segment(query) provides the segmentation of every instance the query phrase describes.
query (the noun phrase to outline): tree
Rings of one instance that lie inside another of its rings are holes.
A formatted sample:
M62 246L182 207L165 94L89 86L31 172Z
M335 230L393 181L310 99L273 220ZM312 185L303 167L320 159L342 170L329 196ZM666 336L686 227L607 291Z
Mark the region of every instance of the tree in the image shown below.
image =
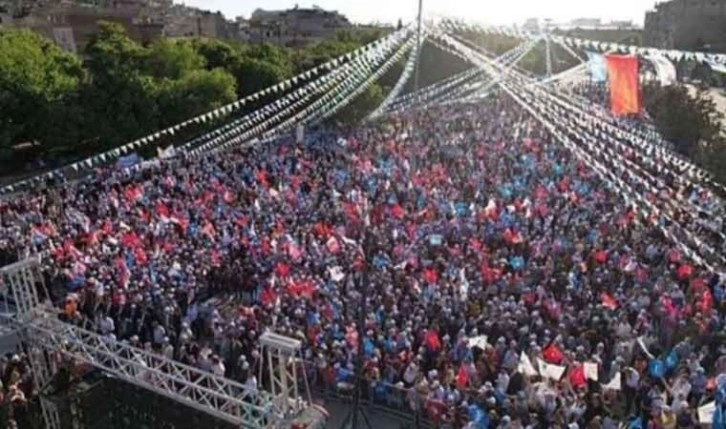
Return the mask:
M644 88L644 106L665 138L673 143L676 151L688 156L694 156L701 142L715 141L721 135L720 116L714 103L700 90L693 95L689 94L687 87L680 85L662 87L655 85L649 85Z
M159 92L159 108L163 113L162 126L169 126L205 112L212 110L234 101L237 97L235 78L222 69L196 70L189 73L177 80L166 80L161 86Z
M260 90L264 88L272 86L287 78L285 71L273 63L253 58L244 58L233 72L234 77L236 78L238 95L242 97Z
M215 39L194 39L191 43L199 55L205 58L206 67L210 70L217 68L221 68L230 71L234 70L240 63L242 54L239 46Z
M363 120L366 116L382 103L385 97L383 90L379 84L374 84L369 87L352 102L339 110L336 114L331 117L330 122L339 124L348 125L356 124Z
M159 112L156 105L157 86L153 77L143 73L150 52L128 37L123 27L112 23L101 23L98 32L91 37L86 49L87 64L90 80L84 85L81 100L86 110L86 150L95 150L107 148L143 135L156 128L159 122Z
M23 142L33 141L44 144L49 142L44 138L53 134L48 127L48 118L54 112L51 108L75 92L84 78L84 72L80 62L76 57L61 50L56 45L32 32L24 30L0 31L0 100L0 112L4 112L0 118L0 159L6 159L13 155L12 145ZM43 149L38 147L31 154L36 154Z
M189 43L185 41L177 41L169 39L161 39L152 45L146 54L144 64L144 71L155 78L181 79L185 74L205 68L205 58Z

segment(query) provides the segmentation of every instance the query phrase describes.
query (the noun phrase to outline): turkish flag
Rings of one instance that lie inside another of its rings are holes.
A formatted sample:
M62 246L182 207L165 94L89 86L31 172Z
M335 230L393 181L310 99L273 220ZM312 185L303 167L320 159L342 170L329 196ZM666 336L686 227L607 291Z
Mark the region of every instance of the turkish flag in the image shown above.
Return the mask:
M569 379L572 386L577 389L583 387L587 384L584 371L584 366L579 363L571 366L569 373Z
M605 292L603 292L600 296L602 304L604 307L610 310L614 310L617 309L618 305L615 299L609 294Z
M437 351L441 349L442 345L437 332L433 330L429 330L426 335L425 342L427 346L430 350Z
M565 359L563 353L557 345L551 343L543 349L542 353L544 360L548 363L558 365Z
M458 389L465 389L467 386L469 381L468 377L468 373L463 365L462 364L458 370L456 377L456 385Z

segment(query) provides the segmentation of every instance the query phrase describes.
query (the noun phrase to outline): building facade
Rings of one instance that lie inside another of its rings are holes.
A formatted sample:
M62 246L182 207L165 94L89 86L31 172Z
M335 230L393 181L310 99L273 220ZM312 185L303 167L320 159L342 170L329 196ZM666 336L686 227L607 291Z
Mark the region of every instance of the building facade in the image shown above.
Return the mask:
M713 52L726 52L726 0L672 0L655 5L655 9L646 13L644 31L644 45L669 49L692 50L705 50Z
M298 8L282 11L268 11L260 9L256 10L249 19L249 38L251 42L272 43L294 47L301 46L335 36L336 32L343 30L348 30L352 28L350 21L344 16L335 11L328 11L315 7L311 9Z
M167 37L199 37L229 39L236 38L234 31L234 25L226 20L223 14L202 10L181 5L174 5L168 12L165 18L165 22L163 34Z
M89 1L85 2L65 1L48 2L25 13L12 15L11 19L4 23L7 27L28 28L54 41L63 48L73 53L82 53L91 36L98 31L99 23L103 21L116 23L121 25L125 28L132 39L143 43L147 43L162 35L164 7L171 5L171 0L165 0L153 2L141 0L123 0Z

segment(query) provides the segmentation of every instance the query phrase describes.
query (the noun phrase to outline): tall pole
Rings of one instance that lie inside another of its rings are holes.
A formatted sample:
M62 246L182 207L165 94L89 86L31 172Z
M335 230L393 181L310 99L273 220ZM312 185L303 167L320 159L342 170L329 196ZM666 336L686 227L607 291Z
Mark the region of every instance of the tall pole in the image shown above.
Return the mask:
M551 50L549 32L545 33L546 61L546 74L549 78L552 74L552 65Z
M423 0L419 0L418 5L418 11L417 34L416 46L417 52L417 56L421 55L420 54L421 48L422 39L421 41L422 31L422 17L423 15L422 10L423 4ZM420 57L416 59L415 66L414 90L419 90L419 67Z

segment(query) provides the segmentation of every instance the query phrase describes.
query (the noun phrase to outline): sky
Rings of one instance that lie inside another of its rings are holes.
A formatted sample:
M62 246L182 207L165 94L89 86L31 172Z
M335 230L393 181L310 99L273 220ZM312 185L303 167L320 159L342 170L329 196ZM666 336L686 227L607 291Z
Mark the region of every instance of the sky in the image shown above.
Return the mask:
M607 0L603 1L591 0L423 0L425 16L445 16L463 18L472 22L495 24L523 23L526 19L535 17L552 19L557 22L562 22L577 18L601 18L606 21L613 20L632 20L635 24L643 24L645 11L653 7L657 0ZM257 7L269 10L293 8L296 4L300 7L309 7L316 5L324 9L337 10L356 23L367 23L374 22L395 23L400 17L405 22L415 19L419 0L178 0L174 2L213 11L220 11L229 19L242 15L248 17Z

